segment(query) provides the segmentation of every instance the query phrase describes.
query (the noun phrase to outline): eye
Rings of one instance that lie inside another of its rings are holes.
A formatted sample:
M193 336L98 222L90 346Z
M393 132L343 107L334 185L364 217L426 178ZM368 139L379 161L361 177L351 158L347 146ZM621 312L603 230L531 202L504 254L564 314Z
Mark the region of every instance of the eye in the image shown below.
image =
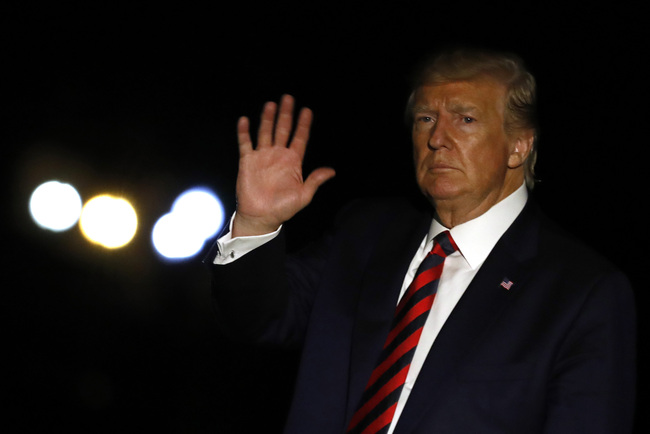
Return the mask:
M426 123L434 122L435 121L433 117L429 116L418 116L416 120L419 122Z
M471 117L467 116L464 116L462 119L463 123L467 124L471 124L471 123L475 122L475 119Z

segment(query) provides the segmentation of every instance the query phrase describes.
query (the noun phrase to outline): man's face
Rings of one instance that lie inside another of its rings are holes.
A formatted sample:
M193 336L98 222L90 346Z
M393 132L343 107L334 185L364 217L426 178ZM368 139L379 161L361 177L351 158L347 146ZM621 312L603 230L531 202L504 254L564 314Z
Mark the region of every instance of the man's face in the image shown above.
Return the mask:
M414 95L413 113L414 117L412 133L414 146L414 157L417 181L423 193L436 207L451 206L460 212L480 215L520 186L523 181L523 170L508 170L516 147L515 140L509 137L504 128L506 87L491 79L470 80L421 87Z

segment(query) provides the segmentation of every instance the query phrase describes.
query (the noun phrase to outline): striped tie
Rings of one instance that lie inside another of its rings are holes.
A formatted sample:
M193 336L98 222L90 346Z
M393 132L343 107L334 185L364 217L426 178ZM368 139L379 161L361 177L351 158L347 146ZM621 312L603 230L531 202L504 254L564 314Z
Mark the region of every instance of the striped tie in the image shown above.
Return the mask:
M379 358L377 365L372 373L361 400L361 405L352 418L347 430L348 434L367 434L384 433L388 431L420 336L433 302L446 257L458 249L449 232L446 231L435 237L434 247L425 258L417 270L415 278L397 305L391 329Z

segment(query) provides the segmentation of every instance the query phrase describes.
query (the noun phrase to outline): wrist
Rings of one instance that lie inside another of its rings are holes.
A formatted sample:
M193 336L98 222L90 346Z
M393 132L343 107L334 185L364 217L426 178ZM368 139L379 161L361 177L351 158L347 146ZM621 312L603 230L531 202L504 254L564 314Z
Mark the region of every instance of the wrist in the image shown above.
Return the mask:
M238 237L265 235L275 232L283 224L281 223L269 222L262 218L250 217L237 212L233 219L231 233L233 238Z

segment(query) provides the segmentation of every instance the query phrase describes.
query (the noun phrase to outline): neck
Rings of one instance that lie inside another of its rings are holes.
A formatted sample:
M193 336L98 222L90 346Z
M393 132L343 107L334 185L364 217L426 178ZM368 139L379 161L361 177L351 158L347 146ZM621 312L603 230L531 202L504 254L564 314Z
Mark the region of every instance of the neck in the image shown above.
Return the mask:
M513 184L501 191L497 192L492 192L484 197L469 198L463 196L463 200L445 199L438 200L432 199L432 203L436 213L436 219L443 225L449 229L474 219L482 215L495 205L516 191L523 183L516 184L518 185Z

